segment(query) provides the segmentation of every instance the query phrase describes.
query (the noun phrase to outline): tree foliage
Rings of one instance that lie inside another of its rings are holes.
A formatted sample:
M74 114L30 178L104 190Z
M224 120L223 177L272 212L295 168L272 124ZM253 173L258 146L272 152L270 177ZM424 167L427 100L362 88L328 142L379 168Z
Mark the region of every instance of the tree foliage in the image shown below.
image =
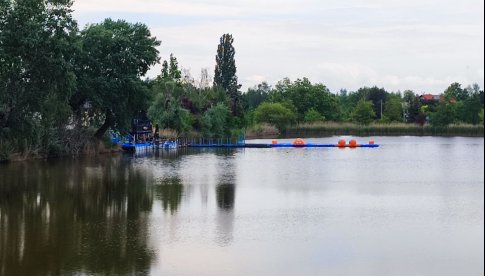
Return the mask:
M18 149L23 150L27 147L38 149L42 155L56 154L62 146L63 125L67 124L71 111L68 104L68 100L74 92L76 84L73 66L73 58L77 52L76 41L77 25L71 14L71 1L44 1L1 1L0 30L0 138L5 141L13 138L13 146Z
M383 113L386 118L391 122L402 122L403 120L403 113L402 102L400 96L395 94L390 94L387 101L384 106L384 111Z
M263 82L252 88L249 88L246 93L242 94L242 101L246 110L251 110L257 107L258 106L267 99L269 94L271 90L271 86L266 83L267 82Z
M140 78L146 74L150 66L158 62L158 51L155 47L161 44L151 34L146 25L138 23L132 24L122 20L114 21L108 18L102 23L89 25L81 33L81 46L82 52L80 56L78 73L79 83L79 88L76 100L72 102L75 109L79 110L85 102L90 104L91 108L104 115L104 122L97 130L96 137L102 137L109 128L120 131L127 131L132 119L139 110L146 110L148 103L148 89Z
M262 123L267 123L271 124L275 126L280 130L284 130L288 126L294 123L296 119L296 114L289 108L280 103L273 103L265 102L256 108L254 115L257 122Z
M456 82L454 83L452 83L444 92L444 96L447 101L460 101L465 100L468 96L467 92L466 90L461 88L461 84Z
M162 128L165 128L175 130L179 134L187 134L192 128L192 119L189 110L186 109L180 106L180 104L173 100L167 100L163 94L158 94L155 99L154 103L149 107L148 111L148 115L151 120Z
M480 121L479 114L482 108L482 104L480 102L480 96L478 93L469 96L464 100L456 104L456 109L458 121L459 120L466 123L477 125Z
M414 92L410 90L406 90L403 97L404 111L405 122L409 123L413 123L416 122L416 119L420 113L421 104L418 97Z
M436 127L446 127L450 124L454 122L456 119L456 112L454 107L453 104L449 103L450 102L442 101L437 107L436 111L432 113L431 112L430 120L431 124Z
M201 132L205 137L212 138L219 138L228 137L230 134L230 121L231 113L228 107L223 103L219 103L208 110L204 114L202 117L201 126Z
M225 34L220 37L220 42L217 49L215 72L214 73L214 86L219 87L226 91L230 99L231 103L231 110L234 115L238 115L240 106L240 99L241 95L239 90L240 86L236 75L235 50L233 44L234 40L231 34Z
M320 121L323 121L324 117L317 111L314 109L312 108L305 112L304 119L304 121L308 123L312 123Z
M289 101L296 108L296 112L299 120L303 121L304 119L305 113L311 109L315 110L327 119L332 120L337 120L340 116L340 112L336 96L329 91L327 87L322 84L313 84L306 78L298 79L294 82L291 82L288 78L281 81L276 85L275 89L271 91L269 98L271 102L282 102Z
M370 123L374 120L376 116L374 111L373 108L373 104L371 101L367 101L363 99L358 102L358 103L354 111L353 116L353 120L357 123L364 125L366 125Z
M372 87L364 87L359 89L356 93L359 97L359 99L364 99L367 101L371 101L373 105L374 114L376 114L377 119L381 119L381 109L383 109L383 104L387 101L387 97L389 93L383 88L379 88L376 86Z

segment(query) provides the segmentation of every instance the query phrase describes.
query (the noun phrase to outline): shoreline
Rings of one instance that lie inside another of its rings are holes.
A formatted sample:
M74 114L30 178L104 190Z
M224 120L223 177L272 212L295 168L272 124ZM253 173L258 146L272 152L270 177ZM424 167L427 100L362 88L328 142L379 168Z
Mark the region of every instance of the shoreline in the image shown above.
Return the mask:
M375 133L363 134L343 133L345 132L339 133L327 133L323 134L320 132L313 132L309 131L307 132L297 132L289 134L269 135L252 135L246 136L246 140L265 139L281 139L304 138L326 138L336 136L344 136L367 137L381 136L384 137L401 137L405 136L422 137L458 137L481 138L485 137L482 135L451 135L453 134L445 135L418 134L405 133L399 134L389 134Z
M451 125L447 127L433 127L428 125L422 126L411 124L398 123L390 124L373 124L365 126L348 123L339 123L327 122L329 123L303 124L298 126L290 127L285 130L280 132L273 128L261 128L255 131L248 131L246 134L246 139L261 139L284 138L307 137L315 137L313 138L336 136L355 136L359 137L376 136L424 136L447 137L484 137L484 125Z
M425 137L423 136L434 137L463 137L484 138L484 126L455 126L444 128L434 128L427 126L423 127L415 126L407 126L404 128L393 126L384 126L380 125L368 126L345 126L332 124L325 126L320 125L316 126L304 126L289 128L282 133L278 132L273 129L272 131L262 131L262 133L256 133L249 131L245 135L246 140L261 139L287 139L300 137L301 138L322 138L336 136L350 136L361 137L384 136L391 137L408 136ZM101 155L118 154L124 150L116 146L106 147L101 146L96 150L91 149L76 155L63 155L46 157L34 156L35 155L26 156L19 153L11 153L9 160L3 160L0 164L12 162L21 162L33 160L44 160L62 158L66 158L91 157Z

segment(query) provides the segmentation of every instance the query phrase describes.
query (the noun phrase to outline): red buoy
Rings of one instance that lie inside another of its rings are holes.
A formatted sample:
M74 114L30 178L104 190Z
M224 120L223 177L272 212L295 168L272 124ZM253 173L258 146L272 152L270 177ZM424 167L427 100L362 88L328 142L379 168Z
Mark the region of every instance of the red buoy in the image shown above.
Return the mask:
M297 146L303 146L305 145L305 141L303 139L299 138L295 139L292 143L292 145Z
M357 143L356 140L353 139L349 141L349 146L352 148L357 147Z
M347 142L343 139L342 139L338 141L337 147L341 147L341 148L345 147L346 143Z

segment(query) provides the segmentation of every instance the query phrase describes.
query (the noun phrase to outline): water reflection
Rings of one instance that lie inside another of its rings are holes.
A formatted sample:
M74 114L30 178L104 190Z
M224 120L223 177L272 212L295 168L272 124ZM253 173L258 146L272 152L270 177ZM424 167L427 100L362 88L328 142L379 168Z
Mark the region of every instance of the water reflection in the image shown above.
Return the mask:
M217 185L216 190L217 205L221 210L229 212L234 208L235 194L235 187L234 183L224 183L226 184L221 184Z
M216 188L216 200L218 208L216 221L217 225L216 242L221 246L226 246L233 240L234 218L235 195L236 191L236 180L235 163L232 152L224 152L226 153L219 152L219 154L223 154L224 158L221 159L218 165L219 173L218 172L219 179Z
M399 271L404 275L483 275L483 139L459 139L450 149L448 139L428 138L390 138L382 141L381 148L374 150L300 149L192 150L146 155L126 155L90 160L56 160L0 165L0 275L236 275L379 275L383 271ZM317 140L323 143L335 142L335 138Z
M119 274L148 271L154 254L147 244L147 213L152 210L153 196L147 186L148 180L146 173L134 169L121 159L105 158L80 164L81 161L64 160L44 162L10 164L1 168L0 181L0 275L57 275L72 271L88 273Z
M182 180L178 177L168 177L160 179L155 187L155 194L157 199L161 200L163 209L165 211L170 211L173 215L178 209L182 199L182 195L184 188L182 184Z

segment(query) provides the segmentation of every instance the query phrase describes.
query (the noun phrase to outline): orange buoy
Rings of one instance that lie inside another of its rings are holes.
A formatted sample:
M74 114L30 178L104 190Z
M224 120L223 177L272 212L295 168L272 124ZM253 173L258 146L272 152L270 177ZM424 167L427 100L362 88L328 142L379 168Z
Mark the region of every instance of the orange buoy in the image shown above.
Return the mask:
M369 143L370 145L374 145L375 144L374 140L370 140Z
M295 139L292 143L292 145L297 146L303 146L305 145L305 141L303 139L299 138Z
M349 141L349 146L352 148L357 147L357 143L356 140L353 139Z
M277 140L272 140L272 144L274 145L278 143Z
M337 146L342 148L345 147L346 141L344 139L340 139L342 140L339 140Z

